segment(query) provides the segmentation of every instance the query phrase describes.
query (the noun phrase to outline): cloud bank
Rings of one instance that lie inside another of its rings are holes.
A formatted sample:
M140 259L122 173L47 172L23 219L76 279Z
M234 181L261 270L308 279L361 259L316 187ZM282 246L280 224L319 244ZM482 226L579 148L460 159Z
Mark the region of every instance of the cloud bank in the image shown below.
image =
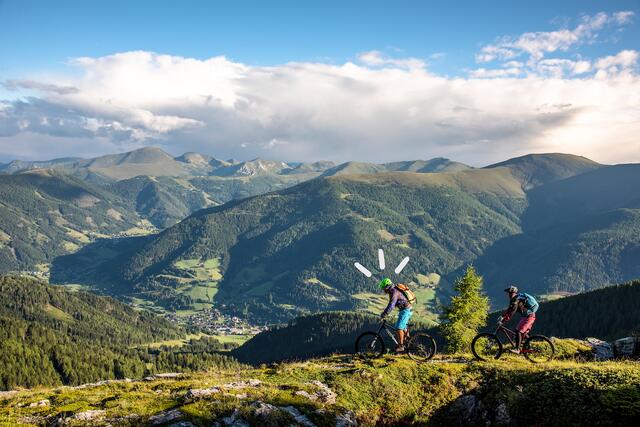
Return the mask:
M263 157L286 160L358 160L378 162L444 156L479 165L531 152L570 152L585 155L604 162L640 161L640 80L637 73L638 51L623 50L601 58L549 58L548 54L568 51L573 46L590 42L605 25L628 25L633 15L622 12L611 15L602 14L584 18L576 28L546 33L526 33L518 37L504 38L481 49L476 59L486 65L458 78L430 73L427 62L414 58L390 58L377 51L360 53L355 61L337 65L322 63L289 63L266 68L237 63L223 56L198 59L142 51L124 52L102 57L74 59L70 65L75 69L67 75L40 79L15 79L4 82L4 87L21 95L15 99L0 101L0 156L35 158L113 152L157 144L176 154L186 151L200 151L224 158Z

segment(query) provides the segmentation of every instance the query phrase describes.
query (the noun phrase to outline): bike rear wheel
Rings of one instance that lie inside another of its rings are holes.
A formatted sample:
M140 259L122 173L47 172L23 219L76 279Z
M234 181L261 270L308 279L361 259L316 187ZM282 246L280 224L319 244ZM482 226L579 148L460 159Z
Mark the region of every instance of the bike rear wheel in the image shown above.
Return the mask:
M425 362L431 359L435 354L437 350L436 342L429 334L419 333L410 338L406 346L406 352L411 359L420 362Z
M481 333L474 338L471 345L472 352L476 359L484 361L499 359L503 351L502 344L496 335L491 333Z
M356 339L355 350L356 354L366 359L374 359L382 356L385 350L385 345L383 339L378 333L372 332L365 332Z
M549 338L541 335L534 335L525 340L523 344L522 353L527 359L533 363L542 363L547 362L553 359L555 352L555 346Z

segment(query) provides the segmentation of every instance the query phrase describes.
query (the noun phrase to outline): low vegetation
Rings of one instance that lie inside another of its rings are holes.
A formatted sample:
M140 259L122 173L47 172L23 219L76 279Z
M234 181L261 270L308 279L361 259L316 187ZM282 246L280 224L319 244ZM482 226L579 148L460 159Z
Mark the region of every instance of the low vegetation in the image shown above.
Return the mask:
M439 359L419 365L401 356L389 357L366 363L343 355L331 358L253 368L216 369L208 372L139 382L122 381L79 388L35 389L0 395L0 422L4 425L44 425L63 420L69 425L80 425L88 419L92 425L125 425L150 423L158 420L189 421L197 426L207 426L224 418L247 421L253 425L291 426L301 425L334 426L337 422L356 422L361 426L414 424L425 425L543 425L554 426L577 425L629 425L640 416L640 369L632 362L580 363L556 362L539 366L515 359L490 363L460 363Z

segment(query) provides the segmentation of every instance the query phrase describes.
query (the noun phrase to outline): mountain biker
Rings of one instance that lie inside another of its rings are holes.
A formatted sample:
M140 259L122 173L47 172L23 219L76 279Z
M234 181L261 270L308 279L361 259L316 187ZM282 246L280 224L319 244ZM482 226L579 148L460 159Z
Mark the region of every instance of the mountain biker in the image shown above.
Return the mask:
M507 293L510 302L508 308L498 320L499 325L510 320L516 311L520 312L521 318L516 328L516 342L515 349L510 351L519 355L520 348L524 335L530 331L536 319L536 315L539 305L535 298L529 294L519 291L516 286L511 286L503 290Z
M389 278L384 278L379 283L379 288L389 295L389 303L381 315L382 320L396 307L400 309L395 326L397 330L398 340L398 345L395 352L404 352L404 343L409 320L413 313L411 304L402 291L397 288Z

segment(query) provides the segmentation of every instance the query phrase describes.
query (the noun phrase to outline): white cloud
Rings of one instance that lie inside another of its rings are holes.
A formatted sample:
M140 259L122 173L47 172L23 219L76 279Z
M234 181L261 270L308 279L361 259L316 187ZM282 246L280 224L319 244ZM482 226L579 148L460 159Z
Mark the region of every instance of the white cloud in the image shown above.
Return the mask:
M499 68L500 74L490 75L494 70L475 71L478 78L448 78L430 73L421 64L370 53L361 55L359 64L292 63L268 67L255 67L218 57L203 60L143 52L128 52L97 58L83 58L74 62L79 72L41 82L41 96L0 103L0 154L5 158L15 156L49 157L49 153L66 154L118 151L146 144L161 145L173 152L200 151L224 158L264 157L286 160L342 160L386 161L444 156L479 165L530 152L551 151L573 152L604 161L640 161L640 100L628 94L640 93L640 80L631 68L625 73L609 73L611 68L633 63L628 52L598 61L607 74L599 78L577 75L588 66L580 61L541 62L546 67L560 67L564 73L555 77L515 78L519 64ZM70 92L45 90L49 87L76 87ZM626 147L626 152L611 147Z
M476 56L476 62L489 62L497 60L505 61L524 55L528 56L528 62L532 67L547 54L559 51L566 51L571 47L579 44L588 43L594 40L598 31L609 25L620 26L628 24L634 15L632 11L621 11L610 15L602 12L592 16L585 16L575 28L544 32L527 32L517 37L502 37L495 43L484 46Z
M616 22L617 23L621 25L625 24L630 23L635 14L631 11L621 11L613 14L613 17Z
M395 59L385 56L379 51L372 51L364 52L358 55L358 60L362 63L369 66L389 66L412 69L419 69L425 67L425 62L416 58L409 58Z
M616 54L616 55L604 57L598 60L595 65L596 68L605 70L614 67L618 67L622 69L628 69L633 67L637 64L638 60L638 52L633 50L623 50Z
M511 68L491 69L481 68L470 71L470 76L474 78L485 78L508 77L519 76L522 72L521 68L515 67L509 67Z

